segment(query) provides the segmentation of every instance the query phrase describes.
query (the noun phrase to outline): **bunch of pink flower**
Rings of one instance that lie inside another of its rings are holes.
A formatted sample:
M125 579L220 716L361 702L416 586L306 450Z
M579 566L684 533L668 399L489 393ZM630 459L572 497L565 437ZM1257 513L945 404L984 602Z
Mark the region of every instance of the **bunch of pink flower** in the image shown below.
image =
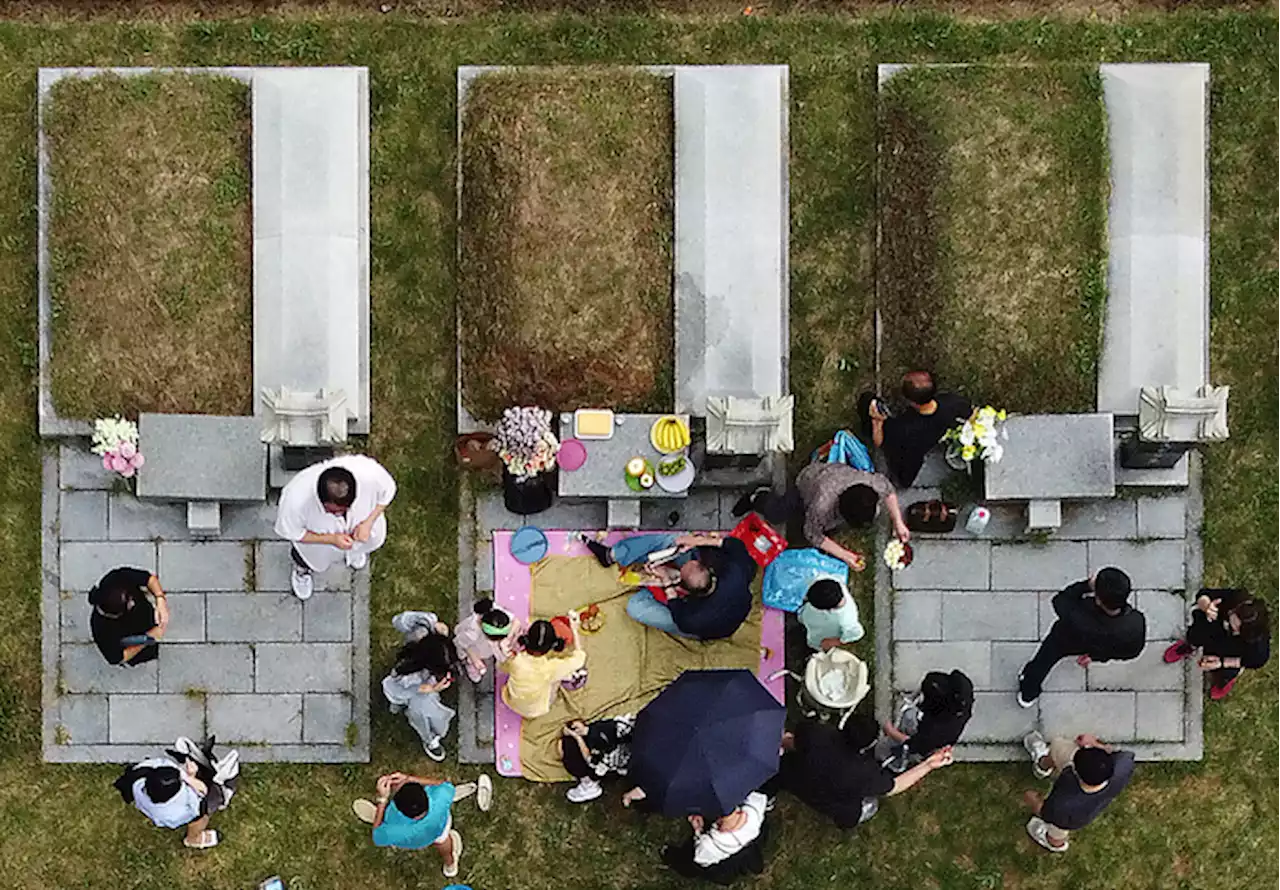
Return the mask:
M131 478L144 464L145 460L138 448L138 431L136 423L117 417L97 419L95 423L91 451L102 456L104 469L118 473L125 478Z

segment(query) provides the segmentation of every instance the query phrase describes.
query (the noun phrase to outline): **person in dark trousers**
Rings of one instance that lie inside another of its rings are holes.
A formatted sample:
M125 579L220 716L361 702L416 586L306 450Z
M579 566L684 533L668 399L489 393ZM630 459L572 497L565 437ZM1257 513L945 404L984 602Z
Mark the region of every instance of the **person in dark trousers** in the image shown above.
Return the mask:
M90 626L92 638L109 664L132 666L155 660L158 656L160 640L167 629L170 618L166 594L155 575L143 569L120 567L109 571L87 595L91 607Z
M1041 694L1043 682L1055 664L1065 656L1076 655L1081 667L1093 661L1129 660L1137 657L1144 647L1146 626L1143 614L1127 603L1132 588L1129 577L1119 568L1109 567L1100 570L1090 579L1072 584L1054 597L1052 603L1057 619L1034 656L1019 672L1018 705L1030 708Z
M1210 699L1219 701L1230 692L1243 669L1259 669L1267 663L1270 652L1270 614L1265 602L1254 598L1244 589L1206 589L1200 590L1184 640L1177 641L1166 650L1164 658L1165 663L1174 663L1190 655L1198 648L1203 650L1197 665L1210 675Z
M974 700L974 687L968 676L960 670L953 670L949 674L936 671L927 672L921 684L921 691L910 722L915 725L903 727L886 720L883 726L884 733L894 744L890 759L884 765L893 772L899 773L934 751L956 744L973 714Z
M889 476L899 488L911 487L927 454L941 441L944 434L972 414L972 403L958 394L938 392L933 376L929 371L913 370L905 374L902 380L901 393L906 402L905 408L891 415L885 412L883 404L868 392L859 395L857 411L863 435L882 451L888 465Z
M1024 737L1024 745L1031 756L1033 772L1037 778L1056 778L1047 798L1032 790L1024 794L1024 802L1034 813L1025 828L1032 839L1050 852L1066 852L1070 832L1080 830L1095 820L1124 789L1132 778L1136 760L1132 752L1114 749L1088 734L1081 734L1073 741L1059 737L1047 742L1039 732L1033 732Z
M883 769L875 757L874 748L881 727L872 716L856 714L849 717L843 728L814 721L801 722L793 733L784 734L781 746L783 750L779 773L760 790L771 796L784 789L830 819L840 828L847 831L872 818L878 810L879 798L896 795L915 785L929 773L952 762L952 748L945 747L931 753L921 762L897 776Z
M632 714L594 720L589 724L579 720L570 721L563 729L559 744L562 766L579 782L567 791L566 798L573 803L585 803L600 797L604 791L599 779L609 775L627 775L630 758L630 742L636 716Z

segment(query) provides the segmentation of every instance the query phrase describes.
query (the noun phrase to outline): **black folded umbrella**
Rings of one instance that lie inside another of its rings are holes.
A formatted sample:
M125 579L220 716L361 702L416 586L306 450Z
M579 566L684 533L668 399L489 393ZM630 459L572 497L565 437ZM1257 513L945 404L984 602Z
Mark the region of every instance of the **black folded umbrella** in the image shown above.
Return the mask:
M741 669L688 670L640 711L634 727L629 775L645 791L647 805L669 816L699 814L712 819L729 813L779 769L779 748L786 712L750 671Z

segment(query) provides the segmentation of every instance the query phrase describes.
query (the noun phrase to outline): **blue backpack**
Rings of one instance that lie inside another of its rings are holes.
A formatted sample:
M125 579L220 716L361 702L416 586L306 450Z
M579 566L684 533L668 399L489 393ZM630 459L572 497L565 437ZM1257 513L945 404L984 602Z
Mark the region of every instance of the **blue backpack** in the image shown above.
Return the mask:
M824 460L829 463L844 463L857 469L874 473L874 466L869 451L863 443L847 430L839 430L831 441L814 451L811 456L811 462Z

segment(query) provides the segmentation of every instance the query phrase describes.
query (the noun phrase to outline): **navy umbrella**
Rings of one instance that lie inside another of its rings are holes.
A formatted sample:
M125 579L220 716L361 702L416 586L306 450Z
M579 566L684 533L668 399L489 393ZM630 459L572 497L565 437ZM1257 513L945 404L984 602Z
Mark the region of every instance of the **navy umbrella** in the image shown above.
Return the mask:
M633 732L629 777L646 792L646 804L667 816L681 816L696 813L713 819L728 813L742 803L746 796L775 774L779 766L779 747L786 712L750 671L741 669L687 670L639 712Z

